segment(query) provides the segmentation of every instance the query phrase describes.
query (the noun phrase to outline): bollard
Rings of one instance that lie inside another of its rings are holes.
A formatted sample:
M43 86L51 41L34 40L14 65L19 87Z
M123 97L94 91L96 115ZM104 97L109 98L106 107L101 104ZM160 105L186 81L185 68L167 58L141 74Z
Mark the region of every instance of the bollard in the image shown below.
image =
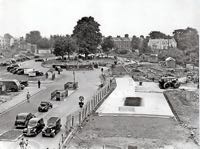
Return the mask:
M141 82L140 80L139 85L142 86L142 81Z

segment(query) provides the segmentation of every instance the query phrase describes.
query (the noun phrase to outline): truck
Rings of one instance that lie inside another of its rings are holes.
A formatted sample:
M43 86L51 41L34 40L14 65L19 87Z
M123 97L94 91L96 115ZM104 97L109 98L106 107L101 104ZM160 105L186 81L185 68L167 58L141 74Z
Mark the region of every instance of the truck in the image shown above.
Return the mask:
M20 84L20 82L19 81L15 79L11 80L2 80L4 79L0 80L0 84L1 84L5 85L6 91L17 92L24 89L24 85Z

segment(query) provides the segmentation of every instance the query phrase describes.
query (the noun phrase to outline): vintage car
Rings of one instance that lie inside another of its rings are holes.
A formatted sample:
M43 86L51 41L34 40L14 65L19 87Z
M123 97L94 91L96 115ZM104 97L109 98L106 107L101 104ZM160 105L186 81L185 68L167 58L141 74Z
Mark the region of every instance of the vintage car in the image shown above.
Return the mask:
M50 117L47 122L47 126L43 129L42 134L43 138L45 136L53 137L60 131L62 126L61 123L61 119L58 117Z
M18 128L23 128L27 127L28 123L30 119L35 117L35 115L31 113L19 113L16 117L15 123L15 127Z
M53 107L52 103L46 101L42 101L39 106L38 109L39 112L47 112L50 108L54 108Z
M43 118L33 118L29 120L27 128L26 127L23 131L23 134L26 136L35 136L39 134L45 126Z
M19 80L20 84L25 86L25 87L29 86L28 80L20 80L20 82Z

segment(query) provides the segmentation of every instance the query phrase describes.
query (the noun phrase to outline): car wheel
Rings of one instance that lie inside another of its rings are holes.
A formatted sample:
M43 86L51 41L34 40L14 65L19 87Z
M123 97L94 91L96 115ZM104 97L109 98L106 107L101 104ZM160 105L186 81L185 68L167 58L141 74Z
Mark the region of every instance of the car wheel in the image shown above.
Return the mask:
M53 134L50 136L55 137L55 133L51 133Z
M175 84L174 82L174 88L179 88L180 87L180 83L176 82Z
M168 82L167 81L164 85L164 89L166 89L170 87L170 83Z

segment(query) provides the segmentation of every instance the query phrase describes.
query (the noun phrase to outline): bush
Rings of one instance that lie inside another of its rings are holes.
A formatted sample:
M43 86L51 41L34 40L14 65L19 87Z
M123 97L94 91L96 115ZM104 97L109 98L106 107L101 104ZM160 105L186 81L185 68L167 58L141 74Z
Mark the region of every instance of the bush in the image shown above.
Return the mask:
M127 54L128 52L128 50L124 49L118 49L117 52L119 54Z

